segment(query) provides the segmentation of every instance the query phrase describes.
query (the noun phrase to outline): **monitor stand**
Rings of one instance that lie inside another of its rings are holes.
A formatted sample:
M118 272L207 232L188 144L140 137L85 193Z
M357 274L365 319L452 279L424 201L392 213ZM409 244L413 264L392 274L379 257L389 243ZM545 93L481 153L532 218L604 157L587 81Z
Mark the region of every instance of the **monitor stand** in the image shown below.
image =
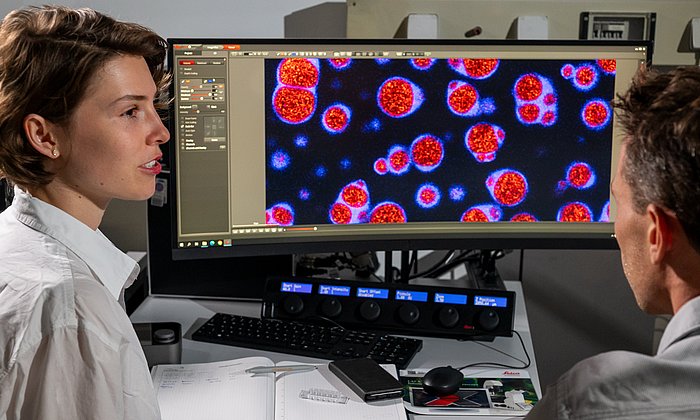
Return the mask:
M495 265L495 258L484 258L484 253L488 250L482 250L482 260L470 262L465 265L467 271L466 276L468 279L469 283L473 285L472 288L480 289L505 290L505 286L500 275L499 274Z
M455 287L475 289L506 290L505 286L499 274L495 264L496 260L497 250L484 250L479 251L478 258L467 262L463 266L466 270L466 274L461 277L453 279L444 279L428 277L421 277L408 280L410 277L410 251L401 251L401 269L397 270L393 265L390 251L385 252L385 281L397 283L423 285L437 285L447 287Z

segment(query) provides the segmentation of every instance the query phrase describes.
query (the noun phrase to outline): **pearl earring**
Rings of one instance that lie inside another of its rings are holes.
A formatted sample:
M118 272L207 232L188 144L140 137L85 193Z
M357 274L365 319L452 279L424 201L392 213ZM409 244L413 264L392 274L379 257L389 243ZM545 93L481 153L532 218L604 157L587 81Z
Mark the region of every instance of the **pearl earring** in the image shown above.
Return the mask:
M59 155L59 153L55 148L51 150L53 151L51 152L53 157L58 157Z

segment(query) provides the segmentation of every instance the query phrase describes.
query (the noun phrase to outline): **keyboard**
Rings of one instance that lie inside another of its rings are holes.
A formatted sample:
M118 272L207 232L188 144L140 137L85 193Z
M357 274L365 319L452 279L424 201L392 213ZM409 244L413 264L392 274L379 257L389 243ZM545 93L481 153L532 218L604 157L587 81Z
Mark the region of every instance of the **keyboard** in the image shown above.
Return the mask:
M194 340L247 348L332 360L368 357L380 363L394 364L400 369L405 369L413 357L422 348L422 340L388 335L374 332L351 330L338 326L328 326L291 320L285 320L266 318L258 318L236 315L217 313L191 335Z

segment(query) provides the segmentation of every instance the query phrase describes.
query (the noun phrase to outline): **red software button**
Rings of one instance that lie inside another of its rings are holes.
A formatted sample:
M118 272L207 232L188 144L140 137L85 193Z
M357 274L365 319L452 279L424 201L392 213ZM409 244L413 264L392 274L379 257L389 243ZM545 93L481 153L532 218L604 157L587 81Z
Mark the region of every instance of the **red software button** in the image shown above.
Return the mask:
M180 60L179 63L181 65L193 65L196 63L192 60Z
M240 45L236 44L225 44L224 47L225 50L240 50Z

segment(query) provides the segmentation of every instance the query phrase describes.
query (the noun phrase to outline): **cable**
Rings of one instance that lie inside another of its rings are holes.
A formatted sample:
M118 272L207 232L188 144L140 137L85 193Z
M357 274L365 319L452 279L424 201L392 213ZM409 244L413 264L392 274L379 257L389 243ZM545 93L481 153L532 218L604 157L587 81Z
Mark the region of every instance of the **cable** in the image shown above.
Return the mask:
M309 315L299 320L302 321L308 321L316 323L318 325L321 323L313 321L321 321L325 323L331 324L334 327L344 330L348 329L345 327L333 320L324 316L318 315Z
M414 273L414 275L417 271L418 267L418 257L417 259L418 252L417 250L413 250L412 252L411 250L411 260L409 264L409 274L412 270ZM410 274L409 277L410 279Z
M531 359L521 336L519 332L515 330L511 330L518 338L527 361L523 361L514 356L497 349L487 346L484 343L476 342L477 344L481 344L493 350L519 361L523 362L522 366L509 365L495 362L478 362L469 364L456 368L456 369L460 371L467 368L474 367L492 367L512 369L527 369L531 364ZM345 327L331 319L320 315L311 315L302 319L309 321L318 320L330 324L343 330L347 330Z
M523 277L524 257L524 250L522 249L520 249L519 266L519 273L518 278L520 283L522 284L523 282Z
M478 262L481 268L493 267L495 270L495 261L504 257L507 253L501 249L496 250L468 250L462 253L448 264L446 264L442 271L448 271L463 263Z
M421 277L438 276L454 268L467 261L474 260L478 255L472 254L477 250L464 250L456 256L453 255L458 251L454 250L451 250L444 256L442 260L435 264L430 268L409 278L411 279Z
M442 259L429 268L421 272L413 274L414 275L409 276L409 280L421 277L425 277L434 271L440 268L453 256L456 251L454 250L449 250Z
M442 259L427 269L419 273L413 273L407 278L410 280L422 277L437 277L464 263L477 261L482 263L482 266L488 262L492 264L496 260L503 258L507 253L501 249L484 251L471 249L469 250L462 250L456 257L457 250L449 250ZM412 260L411 265L414 272L413 262Z
M357 277L368 278L372 277L377 270L378 266L378 262L375 255L369 252L365 253L339 252L340 253L299 255L296 264L297 274L310 276L323 275L327 275L331 278L335 278L339 276L339 271L347 269L353 271ZM335 276L332 274L336 272Z
M478 250L465 250L458 255L453 259L443 264L445 265L433 267L428 275L433 276L439 276L447 272L464 263L471 262L479 261L480 255Z
M472 367L492 367L514 369L527 369L531 364L531 359L527 351L524 341L519 333L515 330L511 330L518 338L520 342L527 361L527 363L509 354L499 351L501 350L492 349L502 353L516 360L523 362L523 366L517 366L505 364L494 362L479 362L465 365L456 369L461 371L461 370Z

